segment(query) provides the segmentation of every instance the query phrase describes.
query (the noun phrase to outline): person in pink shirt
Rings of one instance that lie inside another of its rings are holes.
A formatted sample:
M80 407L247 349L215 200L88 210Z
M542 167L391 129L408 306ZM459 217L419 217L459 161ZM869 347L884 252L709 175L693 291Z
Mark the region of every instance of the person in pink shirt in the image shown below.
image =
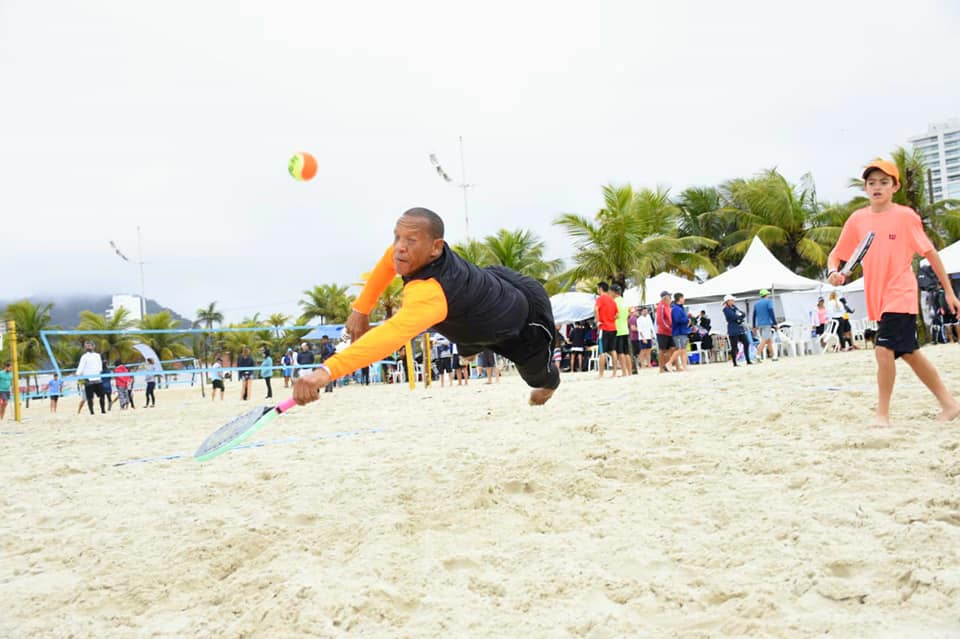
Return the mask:
M868 318L878 321L875 354L877 364L878 399L875 422L880 426L890 426L890 402L896 374L895 359L902 358L935 396L941 407L940 420L951 420L960 415L960 403L950 394L932 363L920 352L917 339L916 326L918 310L918 282L912 268L913 257L918 254L926 257L946 292L946 305L955 313L960 313L960 302L954 293L941 259L924 231L920 217L910 208L892 202L893 195L900 189L900 174L895 164L881 159L867 165L862 175L870 205L854 212L845 223L837 243L828 258L829 282L835 286L843 285L845 278L838 270L841 261L847 261L861 240L871 231L875 233L873 243L862 261Z

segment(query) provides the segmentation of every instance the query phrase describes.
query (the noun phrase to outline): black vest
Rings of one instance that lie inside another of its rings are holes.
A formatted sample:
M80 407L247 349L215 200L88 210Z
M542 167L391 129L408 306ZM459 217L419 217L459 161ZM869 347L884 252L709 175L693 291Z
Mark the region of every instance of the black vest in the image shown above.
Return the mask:
M520 276L502 267L479 268L460 257L444 242L443 252L439 257L415 274L403 277L404 283L416 280L435 279L440 285L446 298L448 311L446 319L434 327L455 344L490 345L518 335L528 322L529 306L526 298L510 280Z

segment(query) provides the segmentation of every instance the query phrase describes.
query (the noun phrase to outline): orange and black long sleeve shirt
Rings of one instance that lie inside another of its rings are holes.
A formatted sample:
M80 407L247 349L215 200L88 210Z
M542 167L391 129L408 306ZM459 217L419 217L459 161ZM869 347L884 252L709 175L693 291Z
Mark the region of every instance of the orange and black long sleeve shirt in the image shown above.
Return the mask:
M341 377L390 355L410 340L433 326L451 341L460 345L486 346L517 335L526 323L529 307L526 297L514 286L492 269L481 269L463 259L445 243L442 255L415 274L404 277L402 307L392 318L373 328L343 351L327 359L325 363L334 379ZM360 313L369 314L386 288L396 275L392 245L380 259L353 306Z

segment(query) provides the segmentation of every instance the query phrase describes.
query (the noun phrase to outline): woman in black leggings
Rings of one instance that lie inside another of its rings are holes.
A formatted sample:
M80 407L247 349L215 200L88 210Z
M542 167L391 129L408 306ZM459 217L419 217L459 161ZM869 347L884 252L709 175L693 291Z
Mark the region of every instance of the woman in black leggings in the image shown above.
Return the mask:
M156 376L152 374L146 375L146 406L155 406L155 397L154 392L156 384ZM147 363L150 370L153 370L154 366L154 360L151 358L147 358Z

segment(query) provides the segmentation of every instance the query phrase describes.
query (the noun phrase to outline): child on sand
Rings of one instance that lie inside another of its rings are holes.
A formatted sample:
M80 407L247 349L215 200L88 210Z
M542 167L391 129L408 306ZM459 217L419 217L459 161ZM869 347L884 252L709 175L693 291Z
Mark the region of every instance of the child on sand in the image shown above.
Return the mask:
M916 253L926 258L946 291L946 305L955 313L960 312L960 302L954 293L941 259L924 231L920 217L911 208L892 202L893 195L900 189L900 175L896 164L883 160L877 160L867 165L862 175L870 205L854 212L844 225L839 240L828 258L829 282L835 286L843 285L845 278L838 270L840 261L847 261L861 240L872 230L875 234L873 242L862 262L868 318L878 321L875 354L877 364L878 399L875 422L880 426L890 426L890 402L896 374L895 360L902 357L936 397L941 407L940 420L951 420L960 415L960 403L949 393L935 368L919 350L916 329L918 306L918 282L912 268L912 259Z
M58 401L62 391L62 382L59 378L58 374L54 373L53 377L47 385L47 389L50 405L50 413L56 413Z

